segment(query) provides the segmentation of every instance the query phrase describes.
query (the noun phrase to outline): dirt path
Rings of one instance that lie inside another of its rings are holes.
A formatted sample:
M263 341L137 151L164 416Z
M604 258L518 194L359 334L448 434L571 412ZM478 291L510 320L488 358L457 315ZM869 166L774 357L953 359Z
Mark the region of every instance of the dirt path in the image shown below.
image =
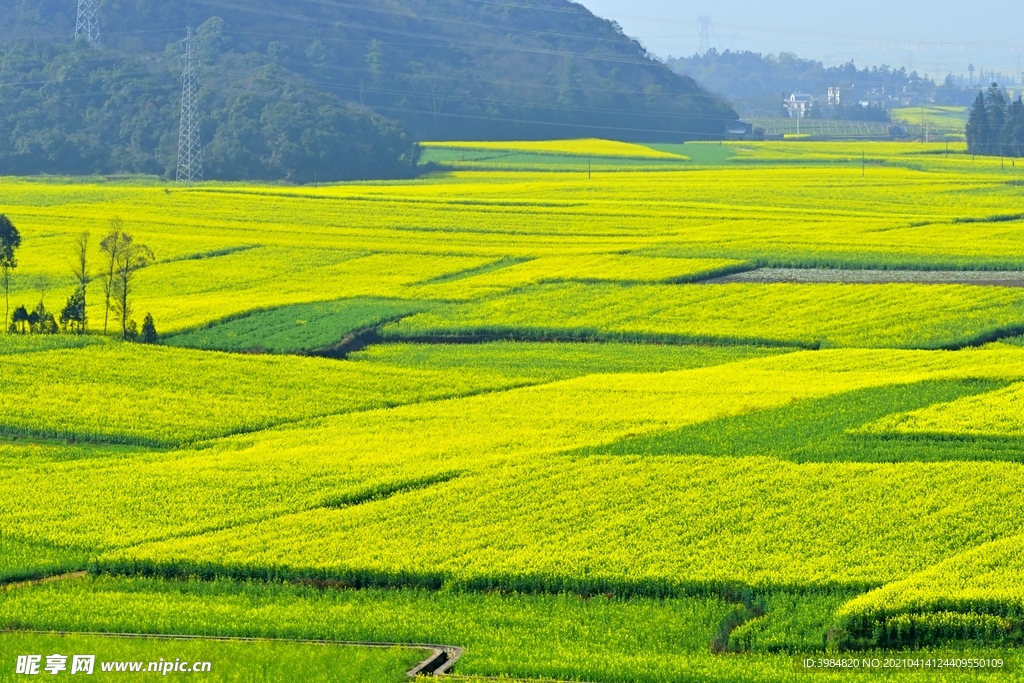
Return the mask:
M7 589L59 581L83 578L87 575L87 571L75 571L41 578L15 581L7 583L0 582L0 589Z
M840 283L863 284L905 283L928 284L959 284L983 286L1024 287L1024 271L940 271L827 269L805 268L761 268L703 281L703 284L752 283Z

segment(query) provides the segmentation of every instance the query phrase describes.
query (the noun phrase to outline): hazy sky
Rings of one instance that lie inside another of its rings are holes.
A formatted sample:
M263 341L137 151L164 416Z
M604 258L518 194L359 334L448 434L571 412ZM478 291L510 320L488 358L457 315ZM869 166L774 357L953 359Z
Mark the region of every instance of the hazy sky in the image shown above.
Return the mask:
M713 25L711 45L720 49L748 50L777 53L785 50L833 64L855 59L860 66L884 63L894 66L905 66L933 76L964 72L969 64L1020 78L1024 65L1024 4L1017 0L974 0L970 2L949 2L945 0L912 0L901 2L862 0L842 3L802 0L577 0L596 14L617 21L630 36L637 38L650 50L661 57L693 55L699 47L698 15L710 15Z

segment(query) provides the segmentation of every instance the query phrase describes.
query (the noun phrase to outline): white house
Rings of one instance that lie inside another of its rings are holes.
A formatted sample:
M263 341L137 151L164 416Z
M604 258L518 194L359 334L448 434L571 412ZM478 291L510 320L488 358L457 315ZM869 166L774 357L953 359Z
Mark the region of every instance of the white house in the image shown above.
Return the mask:
M804 93L795 92L790 95L785 104L791 118L804 118L813 106L814 100L812 95Z

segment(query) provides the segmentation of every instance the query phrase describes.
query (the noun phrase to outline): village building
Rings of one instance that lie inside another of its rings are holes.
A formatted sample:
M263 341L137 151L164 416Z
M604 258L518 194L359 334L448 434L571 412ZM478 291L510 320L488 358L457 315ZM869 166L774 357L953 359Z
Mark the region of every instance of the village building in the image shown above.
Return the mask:
M813 107L814 103L814 99L812 95L804 93L793 92L785 102L785 106L788 111L791 118L805 118Z

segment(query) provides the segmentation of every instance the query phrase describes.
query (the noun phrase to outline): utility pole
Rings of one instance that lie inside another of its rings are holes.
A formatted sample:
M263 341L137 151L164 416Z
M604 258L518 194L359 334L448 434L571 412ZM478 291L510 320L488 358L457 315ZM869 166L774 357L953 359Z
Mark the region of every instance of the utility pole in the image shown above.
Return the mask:
M711 17L709 16L700 15L698 18L699 28L699 34L700 42L698 51L700 55L704 55L709 51L711 46L710 41L713 28Z
M203 179L202 154L200 140L198 104L198 86L195 59L192 43L192 30L189 26L187 37L182 43L183 54L182 59L182 92L179 137L179 145L176 178L177 182L191 185L194 181Z
M97 0L79 0L78 5L77 18L75 32L75 40L83 38L93 47L99 47L100 43L99 25L97 11Z

